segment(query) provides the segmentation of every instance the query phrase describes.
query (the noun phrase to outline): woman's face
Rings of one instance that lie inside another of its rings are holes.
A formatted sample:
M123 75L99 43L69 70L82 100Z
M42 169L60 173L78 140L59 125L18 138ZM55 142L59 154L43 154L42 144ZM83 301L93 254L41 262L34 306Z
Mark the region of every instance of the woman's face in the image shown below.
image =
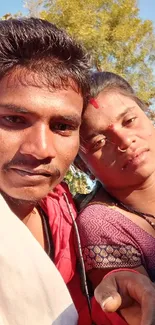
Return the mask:
M137 185L145 181L148 177L154 173L155 169L155 130L151 122L145 114L134 100L119 93L119 91L113 90L107 92L101 92L95 99L98 105L97 109L91 104L89 104L84 114L81 129L81 144L80 155L92 173L108 188L124 188Z

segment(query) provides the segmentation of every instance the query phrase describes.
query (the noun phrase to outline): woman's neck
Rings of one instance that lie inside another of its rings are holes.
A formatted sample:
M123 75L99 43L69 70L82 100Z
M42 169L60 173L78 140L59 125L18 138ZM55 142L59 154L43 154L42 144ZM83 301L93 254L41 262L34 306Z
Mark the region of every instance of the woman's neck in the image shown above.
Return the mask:
M149 213L155 215L155 180L154 178L150 178L144 183L138 186L133 187L129 187L121 189L119 189L107 188L107 191L114 197L119 201L131 207L136 210L140 211L144 213Z

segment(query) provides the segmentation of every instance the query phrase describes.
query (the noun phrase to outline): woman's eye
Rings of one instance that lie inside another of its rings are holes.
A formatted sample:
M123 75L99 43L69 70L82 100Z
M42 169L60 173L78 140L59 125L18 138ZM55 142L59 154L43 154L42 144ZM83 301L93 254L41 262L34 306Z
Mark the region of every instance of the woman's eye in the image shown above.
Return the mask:
M98 150L106 144L106 138L105 137L95 142L91 147L91 151L97 151Z
M125 125L129 125L133 123L136 119L136 117L133 117L126 119L123 124Z

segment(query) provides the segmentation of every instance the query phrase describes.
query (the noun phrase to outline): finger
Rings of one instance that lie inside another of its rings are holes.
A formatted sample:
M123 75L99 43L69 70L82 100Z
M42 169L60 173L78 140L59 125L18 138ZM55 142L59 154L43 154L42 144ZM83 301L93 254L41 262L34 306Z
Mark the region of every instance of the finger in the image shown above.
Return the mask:
M150 280L145 276L125 271L121 271L123 272L119 272L111 274L104 278L95 290L94 294L96 299L100 305L105 311L109 311L111 312L116 311L119 307L124 308L133 305L133 302L136 301L140 303L140 304L144 288L143 283L144 283L146 287L150 286Z
M107 312L114 312L121 306L122 300L120 295L117 291L117 285L115 279L110 277L111 278L106 278L102 280L102 284L101 284L95 289L94 294L95 298L100 305L103 310Z
M141 325L155 325L155 295L153 295L150 293L149 297L147 294L143 300L141 310L142 310L142 314ZM152 295L152 299L151 297ZM149 300L149 304L148 302Z
M120 295L118 294L120 293L114 293L114 294L106 299L101 301L100 305L102 309L106 312L113 312L117 311L117 309L121 306L122 300Z

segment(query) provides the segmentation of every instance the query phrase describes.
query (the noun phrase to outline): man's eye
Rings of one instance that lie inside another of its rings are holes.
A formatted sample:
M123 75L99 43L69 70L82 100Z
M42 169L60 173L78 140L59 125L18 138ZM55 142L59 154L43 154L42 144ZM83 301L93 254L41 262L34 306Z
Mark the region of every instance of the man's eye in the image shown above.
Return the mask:
M22 130L28 127L30 123L29 122L25 117L19 116L17 115L3 116L4 115L0 116L0 127L1 127L10 131Z
M69 129L69 126L67 124L59 123L61 124L57 124L52 128L59 131L65 131Z
M1 119L3 119L4 123L11 124L21 124L25 123L25 119L23 117L15 116L5 116Z
M52 131L57 133L61 135L65 135L66 136L71 135L72 131L76 129L71 125L63 123L56 123L58 124L51 125L51 129Z

